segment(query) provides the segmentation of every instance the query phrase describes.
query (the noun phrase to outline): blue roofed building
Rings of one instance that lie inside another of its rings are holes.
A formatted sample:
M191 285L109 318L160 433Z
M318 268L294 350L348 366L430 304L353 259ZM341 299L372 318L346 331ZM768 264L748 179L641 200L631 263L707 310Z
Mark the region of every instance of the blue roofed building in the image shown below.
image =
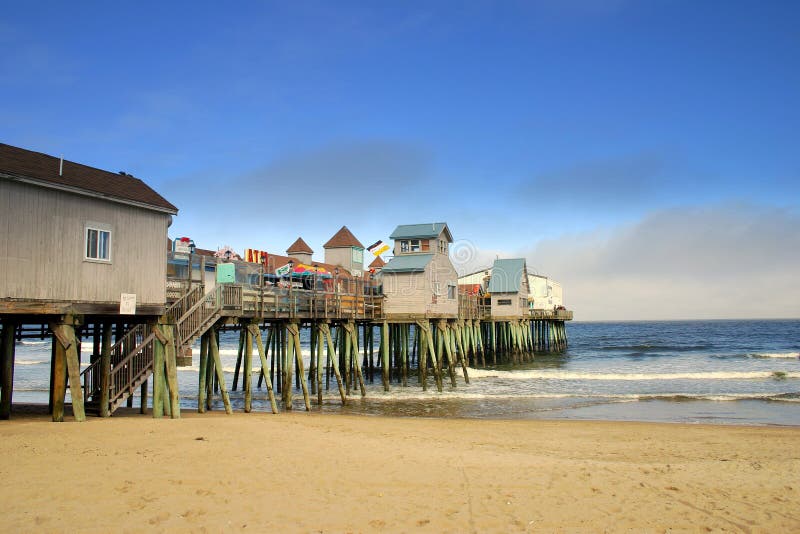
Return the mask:
M529 289L526 262L524 258L517 258L513 259L496 259L492 268L488 288L491 299L491 314L493 318L521 318L527 314Z
M381 270L383 292L385 296L384 311L388 318L406 317L411 318L436 317L443 318L456 318L458 314L458 278L457 273L449 257L449 245L454 241L446 223L399 225L390 236L394 241L394 255Z

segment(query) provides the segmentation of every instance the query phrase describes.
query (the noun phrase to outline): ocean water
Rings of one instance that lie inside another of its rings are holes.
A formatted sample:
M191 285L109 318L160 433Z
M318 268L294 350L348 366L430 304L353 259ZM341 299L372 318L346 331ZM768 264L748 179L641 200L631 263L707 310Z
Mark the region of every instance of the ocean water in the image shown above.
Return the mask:
M558 354L537 354L533 362L522 365L469 369L469 385L459 371L455 389L445 380L443 393L438 393L431 377L424 393L413 370L406 388L393 381L390 392L384 392L378 372L373 383L367 383L367 396L363 398L355 391L343 408L333 380L321 408L312 402L312 410L322 412L407 417L436 417L618 420L767 425L800 425L800 320L776 320L768 321L723 321L570 323L567 327L569 348ZM24 341L17 349L14 401L46 403L48 395L50 342ZM197 409L199 347L195 347L194 366L178 369L182 408ZM221 335L221 356L229 390L232 383L239 335L230 331ZM269 411L265 386L257 390L254 381L253 411ZM235 411L244 408L241 386L230 394ZM304 410L301 392L294 392L293 410ZM309 354L307 331L303 335L303 351L307 367ZM83 360L88 362L91 345L84 343ZM213 409L222 409L221 400L215 395Z

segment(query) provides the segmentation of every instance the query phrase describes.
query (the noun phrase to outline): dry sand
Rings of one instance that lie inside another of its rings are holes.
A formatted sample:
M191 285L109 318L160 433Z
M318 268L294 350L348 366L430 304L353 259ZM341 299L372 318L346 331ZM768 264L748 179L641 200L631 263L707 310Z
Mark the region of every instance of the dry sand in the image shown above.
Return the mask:
M800 428L778 428L596 422L508 421L409 419L307 414L185 414L182 420L156 420L143 416L54 424L39 416L16 416L11 422L0 422L2 531L154 531L401 532L664 531L725 531L800 532Z

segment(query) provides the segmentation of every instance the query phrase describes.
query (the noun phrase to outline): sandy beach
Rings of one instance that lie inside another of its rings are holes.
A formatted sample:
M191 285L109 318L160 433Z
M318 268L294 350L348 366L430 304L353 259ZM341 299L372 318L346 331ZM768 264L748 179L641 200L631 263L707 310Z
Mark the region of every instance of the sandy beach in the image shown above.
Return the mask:
M798 531L800 527L800 428L748 427L569 421L499 421L358 417L299 413L279 414L184 414L183 420L155 420L142 415L53 424L44 417L20 415L0 425L2 531L173 531L392 532L625 531Z

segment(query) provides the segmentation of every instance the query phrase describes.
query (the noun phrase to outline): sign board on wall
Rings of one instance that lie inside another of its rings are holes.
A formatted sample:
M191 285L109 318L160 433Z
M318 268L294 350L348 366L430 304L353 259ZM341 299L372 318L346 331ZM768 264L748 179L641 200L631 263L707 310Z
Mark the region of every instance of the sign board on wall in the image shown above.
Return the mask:
M235 265L232 263L220 263L216 265L216 283L235 283Z
M254 263L264 263L268 255L267 252L255 249L246 248L244 252L244 261Z
M194 246L194 241L187 237L182 237L177 239L173 243L173 248L174 252L179 253L183 253L188 254L193 252Z
M363 264L363 255L364 249L362 248L356 247L352 247L352 262L355 264Z
M136 294L130 294L122 293L120 301L120 309L119 313L122 315L134 315L136 312Z

